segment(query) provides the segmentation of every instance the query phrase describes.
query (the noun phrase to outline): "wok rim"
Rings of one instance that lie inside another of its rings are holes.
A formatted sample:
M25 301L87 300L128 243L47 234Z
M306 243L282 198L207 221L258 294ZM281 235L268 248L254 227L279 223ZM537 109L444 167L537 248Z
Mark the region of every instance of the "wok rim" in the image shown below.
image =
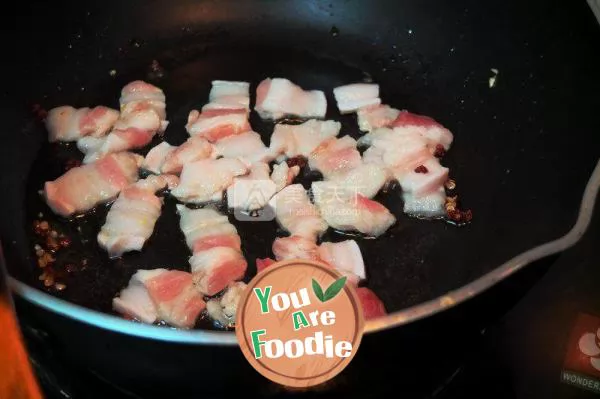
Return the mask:
M575 245L585 233L591 221L598 192L600 188L600 161L599 159L584 190L577 219L570 231L561 237L533 248L514 257L488 273L469 283L428 301L390 313L385 316L365 322L365 333L372 333L404 325L433 315L462 303L478 295L536 260L561 252ZM8 283L13 293L37 306L70 319L107 330L132 336L176 343L231 346L239 344L234 331L184 330L144 324L123 319L117 316L90 309L55 297L9 276Z

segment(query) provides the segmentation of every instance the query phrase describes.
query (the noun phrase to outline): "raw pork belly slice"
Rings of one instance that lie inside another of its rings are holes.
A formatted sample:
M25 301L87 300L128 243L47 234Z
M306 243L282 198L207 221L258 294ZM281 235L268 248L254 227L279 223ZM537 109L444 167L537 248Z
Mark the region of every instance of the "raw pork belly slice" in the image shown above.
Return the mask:
M296 235L292 235L287 237L279 237L275 239L272 246L272 250L276 260L279 261L289 259L299 259L318 260L318 247L314 239Z
M216 80L212 82L212 87L209 96L209 103L204 106L202 110L217 109L242 109L249 110L250 101L249 88L249 82L230 81Z
M409 193L403 193L402 195L404 202L404 213L415 216L420 217L432 218L446 216L446 210L445 206L446 200L446 193L444 187L439 186L437 191L425 195L419 196Z
M209 300L206 305L207 312L210 318L221 326L227 328L235 326L236 314L239 301L247 286L242 282L236 282L229 285L222 297Z
M156 322L158 318L158 311L156 306L149 294L144 282L147 279L151 276L156 276L168 271L165 269L155 269L153 270L138 270L131 278L127 287L122 290L117 297L113 298L112 304L115 311L124 315L145 323L151 324Z
M273 170L270 177L275 184L276 193L280 191L287 186L291 184L298 175L300 171L300 167L297 165L291 167L290 168L286 162L281 162L273 166Z
M244 163L236 159L221 158L219 159L205 159L185 164L182 170L180 184L170 193L182 202L193 203L203 203L222 200L223 191L233 183L233 178L247 173L248 169Z
M357 149L357 142L351 136L344 136L340 138L331 138L324 141L316 148L312 152L309 157L309 167L313 170L317 170L323 175L325 179L331 179L343 175L361 164L361 156Z
M208 141L200 137L190 137L188 140L167 154L161 166L161 173L174 174L180 174L185 164L200 160L215 157L214 148Z
M240 250L240 239L234 226L230 224L227 217L210 208L191 210L180 204L177 208L180 215L180 227L184 234L188 247L193 250L193 255L189 260L197 289L204 295L212 296L221 291L234 281L242 279L246 271L247 264Z
M385 127L390 127L400 113L400 111L387 105L377 105L375 106L371 106L360 108L357 113L359 129L362 131L369 132L375 129Z
M373 291L368 288L364 287L360 287L355 290L361 303L365 320L375 319L375 318L383 316L387 314L384 304L381 300Z
M152 323L158 320L163 321L173 326L183 328L192 328L200 314L206 306L201 294L194 287L192 274L177 270L155 269L153 270L140 270L133 275L127 287L121 291L120 295L113 299L113 308L120 313L147 323Z
M328 181L335 182L335 190L345 191L347 194L360 194L368 198L373 198L389 179L389 177L387 169L375 164L362 163L342 176L336 177Z
M78 142L78 148L85 154L84 163L92 162L108 154L127 150L140 148L150 143L156 133L164 131L168 123L165 119L166 113L165 96L161 89L142 81L135 81L123 87L120 100L121 112L119 119L115 123L111 132L100 141L97 140L91 143L83 139Z
M344 195L335 189L335 183L324 181L312 183L312 190L315 203L319 209L322 216L330 227L343 231L357 231L370 236L377 237L384 233L396 220L394 216L381 204L365 197L360 194L349 195Z
M274 196L270 201L270 205L275 211L277 221L280 226L291 234L306 238L314 241L325 232L328 226L321 216L319 210L310 200L304 188L301 184L295 184L286 187Z
M418 197L424 196L432 193L436 193L444 184L447 181L449 169L441 166L437 158L431 157L412 170L406 171L397 171L395 176L404 191Z
M209 96L209 103L203 106L202 111L192 110L189 115L186 129L191 136L202 137L212 143L229 136L234 136L252 130L248 121L249 105L250 101L249 96L249 83L245 82L225 81L217 80L212 82L212 87Z
M247 264L242 254L238 251L230 247L215 247L195 253L189 260L194 280L198 290L205 295L210 296L214 295L221 291L232 282L243 278L247 268Z
M76 109L70 106L60 106L49 111L45 121L45 124L48 131L48 139L50 142L63 141L75 141L85 136L101 137L108 133L119 117L119 111L102 106L98 106L93 108L84 108Z
M157 113L162 121L164 121L166 117L166 98L163 91L159 88L153 85L140 80L131 82L125 86L124 86L121 92L120 103L122 110L130 104L135 105L143 104L147 105ZM162 130L164 130L165 124L163 123Z
M160 129L161 123L159 115L144 102L138 104L126 106L121 113L120 117L115 124L111 132L106 136L100 139L96 139L94 146L90 147L86 137L79 140L78 147L81 151L85 153L84 163L92 162L102 157L106 154L140 148L148 144L156 133Z
M431 147L441 144L445 150L449 149L453 140L453 136L451 132L432 118L425 116L411 113L405 110L400 112L398 116L392 124L393 128L417 129L419 133L429 141Z
M263 208L269 201L276 192L276 185L270 178L269 174L270 170L269 165L263 162L258 162L250 166L250 172L248 175L234 178L232 185L227 188L227 197L228 207L234 209L244 211L254 211Z
M142 161L142 157L137 154L123 153L111 154L94 163L73 168L54 181L47 181L44 186L44 195L47 203L54 212L63 216L70 216L76 213L81 213L89 210L100 203L109 201L115 198L121 190L138 179L138 168Z
M149 150L149 151L146 155L142 164L142 169L143 169L155 174L161 174L161 168L167 156L177 148L164 141Z
M217 141L214 145L216 155L228 158L237 158L249 165L259 162L270 162L274 157L271 150L265 146L259 134L253 131L248 131L238 135L228 136Z
M128 251L140 251L147 240L151 235L156 221L160 215L162 202L154 193L165 188L171 183L176 185L177 176L164 176L150 176L131 185L124 189L111 207L106 217L106 221L98 235L98 244L107 250L111 258L118 257Z
M169 174L180 174L185 164L203 159L216 157L213 145L206 140L200 137L190 137L188 140L179 146L173 146L165 142L162 142L150 150L147 154L144 161L143 168L153 173L158 174L164 173Z
M414 216L435 217L444 215L445 192L443 186L448 177L449 170L441 165L436 156L440 149L446 150L450 148L453 137L450 131L431 118L424 116L401 111L396 119L392 124L393 128L384 128L376 129L361 138L359 142L370 146L363 155L364 162L378 165L387 169L391 176L398 180L403 189L404 207L405 212Z
M212 143L226 137L243 133L252 130L248 120L248 114L246 110L241 108L233 109L204 109L201 114L198 110L192 110L189 115L186 129L191 136L203 137Z
M317 253L319 259L324 262L330 265L343 275L347 276L349 282L357 285L359 281L366 278L365 267L362 255L358 244L353 240L347 240L338 243L326 242L322 243L318 248Z
M359 144L371 146L363 153L363 162L378 164L392 170L409 170L413 169L421 163L432 156L431 150L428 147L427 140L415 131L398 131L386 128L380 128L360 138Z
M301 156L306 158L324 141L330 138L336 137L339 133L341 128L341 123L334 121L319 121L313 119L298 125L277 124L271 137L270 146L271 150L276 154L282 154L289 158Z
M241 241L236 229L229 221L228 217L209 207L198 209L190 209L183 205L177 205L177 209L180 216L180 228L184 234L188 246L193 253L198 252L216 247L230 247L240 252Z
M379 84L356 83L343 86L340 86L333 89L334 96L336 100L338 109L342 113L347 113L354 112L363 107L378 105L382 102L379 97Z
M324 118L327 110L327 103L325 95L322 91L315 90L311 91L306 91L297 85L287 79L281 78L267 78L260 83L256 90L256 102L255 109L263 119L279 119L286 116L295 116L305 118Z

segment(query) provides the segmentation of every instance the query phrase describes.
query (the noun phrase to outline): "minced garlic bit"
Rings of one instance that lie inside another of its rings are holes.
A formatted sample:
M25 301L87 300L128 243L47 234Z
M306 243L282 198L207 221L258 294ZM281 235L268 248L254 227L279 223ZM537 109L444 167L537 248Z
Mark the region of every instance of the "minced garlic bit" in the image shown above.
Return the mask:
M495 87L497 81L497 77L499 72L499 70L495 68L491 68L491 72L493 73L493 76L490 77L488 82L489 88L491 88Z

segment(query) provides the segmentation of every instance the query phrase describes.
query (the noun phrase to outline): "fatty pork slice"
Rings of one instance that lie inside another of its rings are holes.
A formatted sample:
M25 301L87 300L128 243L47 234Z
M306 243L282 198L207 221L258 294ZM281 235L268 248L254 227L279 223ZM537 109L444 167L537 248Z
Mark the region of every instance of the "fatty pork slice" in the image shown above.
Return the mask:
M271 199L269 203L272 209L274 209L277 221L280 226L291 234L306 238L314 241L324 233L328 226L324 219L321 216L319 210L310 200L304 188L301 184L294 184L284 188Z
M249 82L232 81L216 80L212 82L212 87L209 96L209 103L202 108L203 110L216 109L240 109L249 110L250 101L249 88Z
M206 109L201 112L193 109L189 114L186 129L190 136L202 137L212 143L229 136L237 135L252 130L248 120L248 112L244 109L225 109Z
M356 83L337 87L333 89L334 96L336 100L338 109L342 114L347 113L355 112L363 107L379 105L381 101L379 97L379 84Z
M179 146L172 146L166 142L162 142L150 150L145 157L142 167L152 173L157 174L180 174L185 164L199 160L216 157L215 151L213 145L206 140L200 137L191 137Z
M138 270L130 279L127 287L120 291L119 295L112 300L113 309L119 313L144 323L151 324L155 323L158 319L158 310L156 305L153 301L144 283L147 278L160 275L168 270L164 269L155 269L153 270Z
M99 204L113 199L126 187L138 180L138 168L142 161L142 157L133 153L122 152L124 153L111 154L93 163L73 168L55 180L46 182L44 186L44 196L47 203L54 212L62 216L68 217L74 214L86 212Z
M348 240L336 243L330 242L324 242L318 247L317 254L319 259L333 267L343 275L347 277L349 282L355 285L360 281L366 279L365 264L359 247L355 240Z
M230 247L215 247L195 253L189 260L196 287L201 293L208 296L214 295L223 290L229 284L234 281L240 280L244 277L247 267L246 261L240 252Z
M390 178L388 170L386 168L376 164L363 163L361 162L360 164L342 176L336 177L330 181L335 182L335 186L337 190L341 190L350 193L357 193L369 198L373 198L380 190Z
M171 191L171 194L182 202L199 204L214 201L218 201L222 200L224 190L232 184L234 177L246 174L248 170L247 166L238 159L221 158L219 159L205 159L185 164L181 173L179 186Z
M405 192L402 195L404 202L404 213L412 216L428 218L437 218L445 216L447 215L445 206L446 200L446 193L444 187L440 186L436 191L423 195L416 195L411 193Z
M156 221L160 215L162 201L154 194L158 191L176 185L178 178L172 175L156 176L152 175L129 186L123 190L108 212L105 223L102 227L97 237L99 245L108 251L109 257L113 258L121 256L124 252L135 251L140 251L145 243L151 235Z
M300 156L306 158L325 140L335 137L339 134L341 127L341 123L334 121L321 121L312 119L298 125L277 124L271 137L270 148L275 154L282 154L289 158L292 158Z
M216 294L233 282L242 279L247 269L247 265L240 248L240 239L234 226L229 223L227 216L222 215L212 208L208 208L192 210L181 205L177 206L180 216L180 227L184 234L188 247L192 249L193 255L189 260L195 283L199 291L205 295L211 296Z
M223 138L219 140L214 144L215 154L222 157L229 158L235 158L239 159L248 165L258 162L270 162L274 157L271 150L265 146L259 134L253 131L248 131L238 135L234 135Z
M206 305L201 294L195 289L191 273L175 270L155 269L153 270L140 270L132 276L128 287L123 290L118 297L113 300L113 308L121 313L148 323L160 320L178 328L189 328L193 327L200 313L205 309ZM153 310L151 304L155 306Z
M164 121L166 117L166 98L163 91L159 88L146 82L140 80L136 80L124 86L121 92L120 103L121 109L141 104L147 105L157 113L161 121ZM166 126L164 122L161 127L163 131Z
M276 185L270 178L269 174L270 170L269 165L263 162L258 162L251 165L249 174L241 177L235 177L233 183L227 189L227 200L229 208L244 211L253 211L264 208L272 197L276 192Z
M186 164L204 159L213 158L215 157L215 149L208 141L200 137L190 137L190 138L167 154L161 166L161 173L172 174L180 174Z
M432 153L428 145L427 140L416 131L397 131L394 129L380 128L362 137L359 141L359 145L368 145L369 147L363 154L363 162L369 164L375 164L387 168L391 174L395 174L414 169L426 160L432 157Z
M319 209L322 216L328 225L335 229L343 231L357 231L368 236L377 237L381 235L391 226L395 223L396 219L385 206L375 201L369 199L359 194L354 194L348 195L347 192L341 192L336 188L335 183L326 181L312 182L312 190L315 203Z
M370 136L371 147L364 152L363 159L365 163L377 165L387 170L390 176L399 182L403 190L404 206L405 213L415 216L428 217L437 217L443 215L446 195L443 186L448 177L449 170L441 165L439 160L432 153L431 144L418 128L410 127L385 129L377 129L362 138Z
M311 238L307 238L295 235L284 237L279 237L275 239L272 245L272 251L277 261L292 259L298 259L317 260L319 259L318 252L318 247L315 240Z
M164 162L168 155L174 151L177 147L171 145L165 141L163 141L149 150L145 157L141 167L145 170L154 174L161 174L161 168Z
M435 150L436 145L441 145L445 151L449 149L453 140L453 136L451 132L432 118L427 116L411 113L403 109L392 124L392 126L396 133L402 132L404 130L417 130L420 135L427 139L431 148Z
M390 127L399 115L400 111L387 105L379 104L381 105L369 106L360 108L357 112L358 124L360 130L364 132L369 132L377 128Z
M206 309L209 317L221 327L230 328L235 326L236 317L239 300L248 286L242 282L236 282L229 285L223 295L219 298L215 298L208 301L206 305Z
M60 106L50 110L46 118L45 123L48 133L48 140L51 142L62 141L66 142L75 141L85 136L102 137L108 133L119 117L119 111L103 106L99 106L92 108L84 108L76 109L70 106Z
M333 179L346 173L359 166L362 162L360 154L357 149L357 144L356 140L349 136L344 136L340 138L331 138L324 141L316 148L312 152L309 157L309 167L313 170L319 171L325 179Z
M434 193L448 180L449 169L440 165L439 160L434 157L430 157L412 170L406 171L397 171L395 175L404 192L412 194L418 197Z
M183 205L177 205L177 210L180 216L180 227L185 237L188 246L193 253L204 251L216 247L229 247L239 252L240 251L241 241L236 229L229 221L228 217L209 207L198 209L190 209Z
M363 313L365 320L370 320L375 319L379 317L385 316L387 313L385 306L381 300L373 291L366 287L360 287L355 289L362 307Z
M159 114L147 103L142 101L138 102L128 103L123 109L119 118L108 135L100 139L89 137L85 137L79 140L77 146L85 155L83 163L93 162L109 153L113 153L140 148L148 144L161 127L161 120Z
M275 193L280 191L287 186L291 184L298 175L300 171L299 165L289 166L286 161L274 164L270 179L274 182L275 186Z
M288 116L295 116L303 118L324 118L327 110L327 103L325 95L322 91L315 90L311 91L305 91L299 86L284 78L267 78L260 83L256 90L256 102L255 109L263 119L272 119L276 120Z

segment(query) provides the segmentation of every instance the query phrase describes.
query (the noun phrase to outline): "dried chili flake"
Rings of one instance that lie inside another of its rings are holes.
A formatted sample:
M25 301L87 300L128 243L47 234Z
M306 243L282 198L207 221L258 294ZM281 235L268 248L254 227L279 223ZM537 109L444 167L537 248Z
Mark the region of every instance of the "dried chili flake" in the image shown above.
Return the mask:
M441 144L437 144L435 148L434 156L438 158L440 158L444 156L446 152L445 148Z
M415 173L428 173L428 168L423 165L421 165L414 169Z
M59 245L62 247L66 248L66 247L70 246L71 242L71 240L67 237L61 237L59 241Z
M303 168L307 163L307 162L306 158L298 156L298 157L291 158L286 161L289 167L298 166L301 168Z

